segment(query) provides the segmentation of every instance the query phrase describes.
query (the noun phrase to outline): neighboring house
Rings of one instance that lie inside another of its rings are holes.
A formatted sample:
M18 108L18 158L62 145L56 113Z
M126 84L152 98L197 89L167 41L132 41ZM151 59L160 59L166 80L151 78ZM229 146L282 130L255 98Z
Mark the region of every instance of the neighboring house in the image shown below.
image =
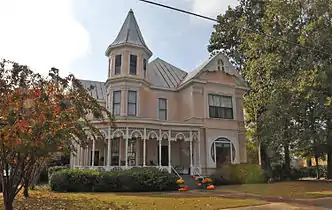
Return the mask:
M108 77L106 82L80 80L87 89L91 86L95 87L91 92L92 96L105 105L116 117L115 127L107 127L102 122L94 121L106 137L105 141L92 141L87 148L78 148L78 155L71 155L71 167L80 168L110 170L127 169L133 167L156 167L171 172L175 169L178 173L189 174L212 174L221 163L239 163L246 162L246 153L244 119L243 112L243 96L247 89L246 83L224 55L218 54L212 57L196 69L188 73L159 58L150 61L152 54L144 40L132 10L131 9L116 39L105 51L109 61L108 70Z

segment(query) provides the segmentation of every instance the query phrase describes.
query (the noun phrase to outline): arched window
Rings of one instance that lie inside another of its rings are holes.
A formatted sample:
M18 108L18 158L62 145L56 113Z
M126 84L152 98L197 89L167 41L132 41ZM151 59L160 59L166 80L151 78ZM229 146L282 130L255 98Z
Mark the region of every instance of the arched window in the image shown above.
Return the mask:
M221 71L225 71L225 68L224 63L220 58L218 61L218 70Z
M231 141L225 138L219 138L215 140L211 146L211 155L214 162L216 163L217 167L224 164L230 164L234 162L235 160L235 148Z

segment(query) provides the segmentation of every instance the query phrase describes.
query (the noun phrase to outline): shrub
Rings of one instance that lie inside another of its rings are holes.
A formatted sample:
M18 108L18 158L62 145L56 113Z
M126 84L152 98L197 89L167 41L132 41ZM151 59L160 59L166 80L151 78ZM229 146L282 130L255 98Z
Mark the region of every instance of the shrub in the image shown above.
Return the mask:
M279 166L275 166L272 171L272 178L275 180L297 180L301 178L309 177L312 178L316 178L317 176L316 166L310 167L292 168L291 171L290 176L286 175L284 170L283 170L282 166L278 165ZM327 175L327 166L319 166L319 172L321 177L326 177Z
M225 165L220 168L216 172L212 177L213 183L215 185L220 185L239 184L245 184L262 183L266 181L264 172L258 165L252 164L231 164L229 165Z
M69 168L65 166L52 166L54 167L50 167L47 169L48 179L49 183L50 181L52 176L55 172L60 171L67 169Z
M176 183L177 177L167 172L162 172L155 168L137 168L135 169L121 171L107 172L88 170L69 169L63 170L59 170L52 175L50 181L50 186L53 191L68 192L132 192L153 191L176 190L179 185Z

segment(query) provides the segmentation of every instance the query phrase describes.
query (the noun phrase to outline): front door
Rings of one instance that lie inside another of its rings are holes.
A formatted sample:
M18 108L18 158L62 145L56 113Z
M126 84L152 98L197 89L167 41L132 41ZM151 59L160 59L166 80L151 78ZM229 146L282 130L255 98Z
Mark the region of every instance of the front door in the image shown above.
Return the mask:
M161 146L161 165L164 166L168 166L168 161L169 157L168 154L168 146ZM159 145L158 147L158 164L159 162Z

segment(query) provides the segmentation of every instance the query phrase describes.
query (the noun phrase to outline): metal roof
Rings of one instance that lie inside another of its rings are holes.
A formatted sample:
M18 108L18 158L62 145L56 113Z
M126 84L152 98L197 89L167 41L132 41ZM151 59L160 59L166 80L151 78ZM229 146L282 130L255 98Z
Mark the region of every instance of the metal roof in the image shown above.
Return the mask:
M106 56L108 56L110 49L118 46L127 44L135 46L145 48L152 56L152 52L150 50L147 46L143 38L142 34L138 25L133 11L131 10L130 10L122 26L118 35L114 41L108 48L106 51Z
M97 100L106 100L106 96L107 96L105 84L104 82L95 81L83 80L79 80L85 89L87 89L91 96ZM89 90L88 89L90 88L93 87L93 89Z
M177 88L183 79L187 76L187 72L184 71L174 66L159 58L156 58L156 59L149 63L148 66L147 70L148 76L148 81L154 86L166 88Z

